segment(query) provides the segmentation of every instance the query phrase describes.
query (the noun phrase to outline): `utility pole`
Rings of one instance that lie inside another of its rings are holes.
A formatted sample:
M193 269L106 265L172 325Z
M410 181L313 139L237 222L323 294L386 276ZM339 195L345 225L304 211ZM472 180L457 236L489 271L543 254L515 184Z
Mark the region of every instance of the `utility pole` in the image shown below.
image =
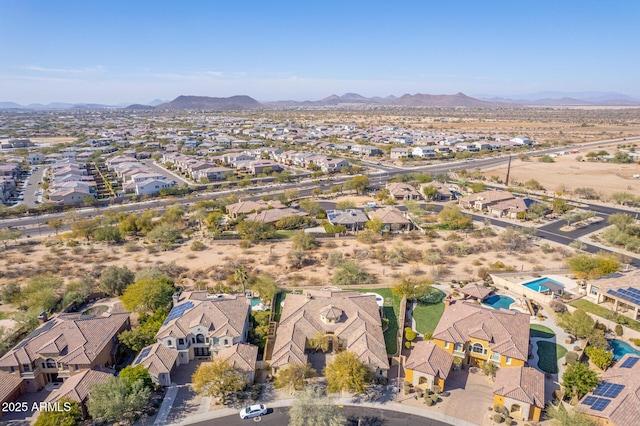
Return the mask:
M510 174L511 160L512 159L511 155L509 155L508 166L507 173L505 181L505 186L508 187Z

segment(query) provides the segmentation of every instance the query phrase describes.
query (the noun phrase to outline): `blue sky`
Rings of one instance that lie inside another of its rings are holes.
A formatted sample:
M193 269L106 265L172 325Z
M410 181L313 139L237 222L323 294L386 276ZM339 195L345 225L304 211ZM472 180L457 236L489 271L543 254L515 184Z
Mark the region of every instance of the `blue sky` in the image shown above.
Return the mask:
M260 0L163 2L159 1L59 1L0 0L0 101L31 102L148 102L156 98L168 100L182 94L217 96L247 94L259 100L318 99L334 93L356 92L366 96L402 95L406 93L515 95L550 90L570 92L589 91L615 91L640 98L640 3L634 0L604 1L394 1L325 0L319 1Z

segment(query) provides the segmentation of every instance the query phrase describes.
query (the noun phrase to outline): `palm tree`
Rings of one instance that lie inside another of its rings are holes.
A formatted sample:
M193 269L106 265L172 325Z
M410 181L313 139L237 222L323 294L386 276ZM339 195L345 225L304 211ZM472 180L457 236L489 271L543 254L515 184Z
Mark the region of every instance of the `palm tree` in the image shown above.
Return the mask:
M234 278L236 282L241 284L242 286L242 293L245 294L245 288L246 282L248 279L248 275L246 270L245 270L243 265L242 265L238 267L234 273Z

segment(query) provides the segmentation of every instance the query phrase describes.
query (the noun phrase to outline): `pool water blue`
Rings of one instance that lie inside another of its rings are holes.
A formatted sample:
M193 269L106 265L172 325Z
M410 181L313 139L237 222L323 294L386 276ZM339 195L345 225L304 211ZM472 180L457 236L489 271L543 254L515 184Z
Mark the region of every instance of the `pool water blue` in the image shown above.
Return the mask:
M486 305L490 306L495 309L509 309L510 305L514 303L514 299L504 296L496 295L492 295L484 300L482 303Z
M257 297L253 297L251 300L251 306L258 306L256 305L260 304L261 299Z
M621 340L616 339L608 340L610 346L613 351L613 357L616 361L620 359L625 355L629 353L635 354L640 356L640 350L636 349L629 344Z
M552 279L545 277L541 278L522 284L523 286L531 289L537 292L543 292L548 290L548 288L542 285L547 282L548 282L564 287L564 285Z

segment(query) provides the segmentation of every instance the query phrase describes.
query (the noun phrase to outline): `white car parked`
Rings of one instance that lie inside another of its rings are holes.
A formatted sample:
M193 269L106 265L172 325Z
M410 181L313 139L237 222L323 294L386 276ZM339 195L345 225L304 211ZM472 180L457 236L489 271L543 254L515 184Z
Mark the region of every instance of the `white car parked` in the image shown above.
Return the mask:
M240 415L241 419L245 419L252 418L264 415L267 413L267 409L265 405L261 404L253 405L245 408L240 411Z

